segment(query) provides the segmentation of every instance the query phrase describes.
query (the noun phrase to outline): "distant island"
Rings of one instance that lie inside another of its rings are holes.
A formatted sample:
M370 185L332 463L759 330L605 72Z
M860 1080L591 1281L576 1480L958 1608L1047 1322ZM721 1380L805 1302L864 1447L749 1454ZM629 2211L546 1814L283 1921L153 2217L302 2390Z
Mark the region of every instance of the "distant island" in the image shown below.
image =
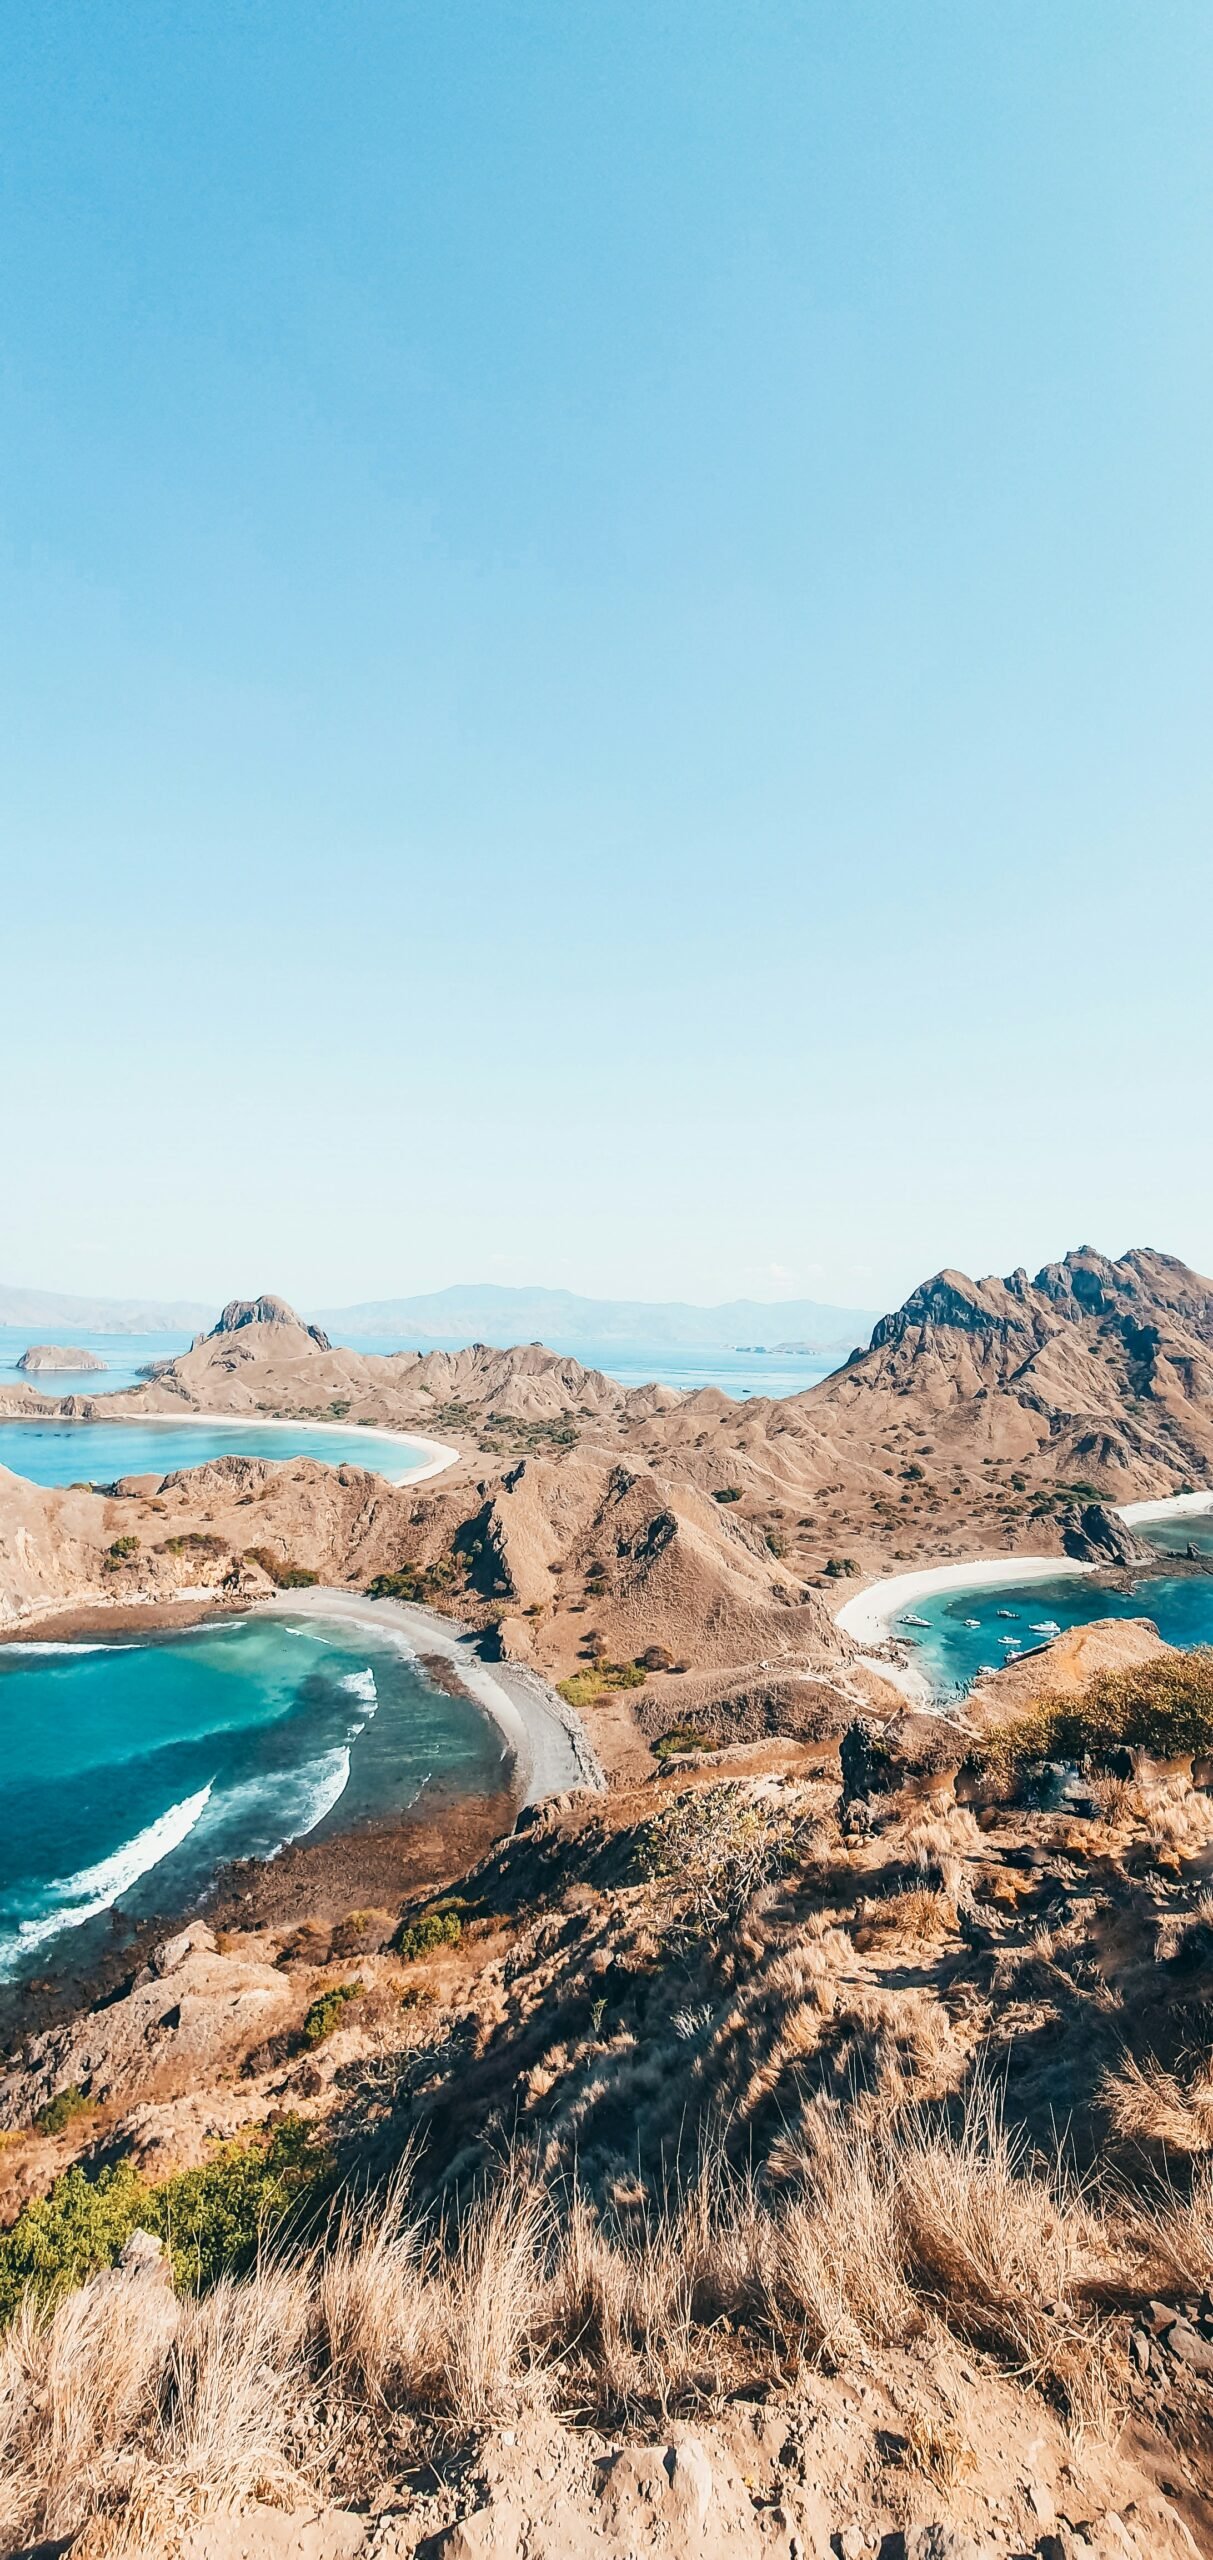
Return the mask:
M813 1340L789 1340L768 1344L764 1343L738 1344L733 1347L737 1352L749 1356L819 1357L840 1347L837 1343L827 1344Z
M90 1350L57 1344L41 1344L28 1347L16 1362L17 1369L27 1372L62 1371L73 1373L88 1371L104 1371L107 1365L105 1361Z

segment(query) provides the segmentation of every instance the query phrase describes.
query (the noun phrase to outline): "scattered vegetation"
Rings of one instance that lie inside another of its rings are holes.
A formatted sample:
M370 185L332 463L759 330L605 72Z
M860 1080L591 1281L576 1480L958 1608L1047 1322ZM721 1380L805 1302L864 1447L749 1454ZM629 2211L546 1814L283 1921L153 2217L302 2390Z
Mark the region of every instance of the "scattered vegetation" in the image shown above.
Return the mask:
M854 1558L841 1558L833 1556L827 1560L824 1568L826 1575L832 1578L848 1578L857 1575L861 1570L859 1563Z
M176 1556L186 1553L193 1553L209 1557L216 1557L226 1552L226 1541L216 1533L203 1531L190 1531L172 1536L158 1544L156 1552Z
M715 1491L712 1498L720 1505L730 1505L740 1501L743 1497L743 1489L736 1486L729 1486Z
M271 2132L225 2144L205 2164L150 2185L128 2159L102 2168L94 2179L75 2165L55 2181L48 2194L25 2205L10 2228L0 2234L0 2321L10 2321L28 2292L44 2307L98 2269L112 2265L136 2228L163 2239L177 2283L201 2288L250 2263L261 2240L305 2199L317 2192L332 2163L302 2120L288 2116Z
M678 1727L660 1737L653 1745L654 1756L660 1761L685 1752L707 1749L711 1747L703 1733L690 1727Z
M465 1559L451 1555L427 1564L404 1564L392 1571L376 1576L368 1587L368 1596L374 1599L391 1599L414 1604L433 1603L452 1592L462 1588L466 1569Z

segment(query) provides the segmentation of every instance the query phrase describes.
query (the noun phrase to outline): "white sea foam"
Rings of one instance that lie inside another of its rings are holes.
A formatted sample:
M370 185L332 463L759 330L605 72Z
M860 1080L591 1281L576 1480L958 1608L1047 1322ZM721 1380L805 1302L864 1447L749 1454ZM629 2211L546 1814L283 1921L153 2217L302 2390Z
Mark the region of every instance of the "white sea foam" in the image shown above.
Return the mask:
M208 1847L216 1860L262 1853L249 1844L258 1833L275 1844L269 1854L308 1834L337 1803L349 1780L351 1750L343 1743L294 1768L248 1778L227 1790L214 1802L207 1827Z
M350 1774L350 1749L343 1745L325 1753L293 1772L283 1784L281 1798L269 1827L278 1833L278 1848L284 1847L312 1832L338 1802L348 1783Z
M340 1684L345 1691L357 1698L367 1706L369 1713L373 1714L378 1704L377 1689L373 1670L368 1666L362 1670L345 1675Z
M184 1841L201 1817L212 1795L212 1784L170 1808L108 1858L43 1888L50 1899L48 1907L36 1917L20 1922L14 1931L0 1938L0 1973L10 1968L13 1961L62 1931L79 1926L102 1913Z
M138 1649L134 1644L126 1642L111 1644L101 1642L37 1641L18 1640L1 1647L0 1654L43 1657L50 1656L65 1656Z

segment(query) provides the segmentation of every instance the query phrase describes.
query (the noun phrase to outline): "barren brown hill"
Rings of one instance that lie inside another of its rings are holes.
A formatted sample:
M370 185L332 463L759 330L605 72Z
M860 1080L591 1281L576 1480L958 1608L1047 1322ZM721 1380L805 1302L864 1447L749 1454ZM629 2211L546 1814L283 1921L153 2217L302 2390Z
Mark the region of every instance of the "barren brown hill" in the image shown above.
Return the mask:
M1213 2121L1207 1971L1213 1809L1188 1754L1090 1778L1079 1804L1042 1808L1038 1772L981 1798L839 1784L840 1765L792 1742L539 1808L464 1878L460 1903L356 1910L330 1925L183 1930L101 2003L25 2040L0 2079L0 2313L30 2277L35 2297L0 2340L0 2551L222 2560L744 2560L1184 2560L1213 2551ZM1187 1713L1213 1714L1208 1664L1192 1673ZM1143 1659L1140 1634L1108 1634L1106 1658Z
M7 1494L0 1536L0 1600L11 1620L47 1599L215 1581L215 1540L229 1589L259 1570L241 1562L256 1547L354 1588L381 1573L409 1576L418 1596L499 1631L500 1646L560 1678L653 1653L644 1699L599 1695L624 1755L704 1707L715 1733L732 1694L750 1732L766 1731L788 1709L788 1680L843 1667L851 1650L834 1631L825 1593L848 1574L999 1552L1101 1552L1089 1506L1165 1494L1213 1479L1213 1289L1176 1259L1141 1250L1111 1261L1086 1248L1037 1274L975 1283L945 1271L878 1325L870 1349L801 1397L736 1402L712 1389L686 1396L656 1384L636 1391L537 1345L374 1357L335 1347L273 1297L238 1302L164 1374L127 1396L53 1403L27 1386L8 1390L7 1410L142 1415L233 1412L377 1424L442 1439L458 1459L426 1488L391 1487L359 1470L274 1466L233 1491L205 1470L141 1492L191 1545L168 1552L153 1509L144 1520L97 1497ZM136 1562L118 1571L107 1551L124 1534L141 1540Z

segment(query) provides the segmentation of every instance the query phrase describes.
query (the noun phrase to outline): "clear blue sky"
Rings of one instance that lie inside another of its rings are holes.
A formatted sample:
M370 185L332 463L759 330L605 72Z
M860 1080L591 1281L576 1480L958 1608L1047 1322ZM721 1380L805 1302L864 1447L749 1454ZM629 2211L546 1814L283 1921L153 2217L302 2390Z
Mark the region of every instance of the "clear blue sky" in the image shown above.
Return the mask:
M221 1295L266 1285L318 1303L490 1277L650 1295L812 1294L883 1304L942 1262L1003 1270L1078 1243L1152 1242L1213 1268L1209 1011L1213 785L1213 13L1183 0L762 0L529 0L59 0L0 20L0 811L4 1172L0 1278L67 1288Z

